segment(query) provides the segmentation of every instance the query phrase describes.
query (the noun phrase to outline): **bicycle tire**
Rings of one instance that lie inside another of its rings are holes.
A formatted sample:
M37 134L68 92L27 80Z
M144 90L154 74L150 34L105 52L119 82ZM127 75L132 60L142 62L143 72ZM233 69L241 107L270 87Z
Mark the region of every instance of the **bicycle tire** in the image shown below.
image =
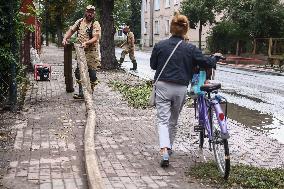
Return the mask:
M221 134L220 130L219 129L219 125L217 128L213 125L212 126L212 132L213 140L212 142L214 155L217 165L219 171L224 179L228 179L230 172L230 158L228 140L226 139L222 139L220 134ZM217 124L216 122L212 120L212 124ZM213 116L211 117L212 119L213 117ZM214 115L215 117L215 114L213 114Z
M202 150L204 143L205 133L205 129L204 128L200 131L199 132L199 148L201 148ZM198 114L198 116L197 116L199 121L199 125L200 125L200 121L199 110L197 102L197 99L195 99L194 104L195 114Z

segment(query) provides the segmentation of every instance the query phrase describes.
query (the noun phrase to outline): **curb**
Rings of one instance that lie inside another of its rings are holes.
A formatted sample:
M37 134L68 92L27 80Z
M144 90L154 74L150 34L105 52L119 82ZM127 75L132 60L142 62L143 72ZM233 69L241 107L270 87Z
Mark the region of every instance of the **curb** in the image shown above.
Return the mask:
M218 66L231 68L234 69L242 70L247 71L261 73L269 75L284 76L284 73L272 71L267 70L263 70L256 68L240 67L236 67L231 65L225 64L218 64L217 62Z

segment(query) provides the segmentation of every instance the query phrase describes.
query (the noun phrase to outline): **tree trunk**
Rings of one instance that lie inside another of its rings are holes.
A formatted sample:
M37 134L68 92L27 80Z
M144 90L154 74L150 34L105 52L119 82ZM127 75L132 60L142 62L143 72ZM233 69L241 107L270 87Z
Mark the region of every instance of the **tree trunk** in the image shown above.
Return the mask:
M200 20L199 33L199 48L201 51L201 43L202 29L202 24Z
M45 9L45 23L46 21L45 26L46 27L45 30L46 34L45 32L46 38L46 46L49 46L49 0L46 0Z
M57 39L58 40L57 43L58 46L63 46L61 45L62 43L63 38L62 31L62 16L61 16L63 13L63 7L57 7L56 23L56 27Z
M253 44L253 50L252 54L254 54L255 56L256 52L256 39L254 39Z
M236 56L239 56L240 54L240 40L237 40L236 47Z
M114 7L114 0L104 0L101 4L101 14L100 16L101 20L100 21L102 33L100 44L101 46L100 51L101 49L101 67L104 69L114 69L118 67L118 63L115 56L115 50L114 37L115 31L113 15L112 15Z
M269 45L268 52L268 56L271 57L272 53L271 54L272 50L272 45L273 43L272 38L269 38Z

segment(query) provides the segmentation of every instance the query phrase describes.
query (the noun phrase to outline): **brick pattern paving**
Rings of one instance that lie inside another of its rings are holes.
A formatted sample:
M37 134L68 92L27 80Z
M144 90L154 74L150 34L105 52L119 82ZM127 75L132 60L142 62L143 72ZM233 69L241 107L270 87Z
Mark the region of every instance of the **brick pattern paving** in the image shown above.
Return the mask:
M129 74L123 73L110 73L100 72L99 75L101 82L96 88L94 96L96 113L97 112L96 145L100 168L107 188L199 188L208 187L197 183L194 179L186 177L185 173L190 167L201 161L206 161L213 158L213 152L208 151L208 142L205 142L205 148L201 151L198 147L198 134L193 131L193 125L197 124L194 118L194 109L185 106L182 112L179 124L175 131L176 135L175 139L174 148L175 152L170 161L171 166L166 169L159 168L159 159L160 161L157 133L155 126L155 116L156 112L153 108L145 110L128 107L127 102L124 101L120 93L111 89L107 83L116 80L121 80L130 83L139 83L139 79ZM249 129L233 120L228 120L228 125L231 136L229 140L232 164L241 163L269 168L276 167L280 167L284 168L284 145L272 139L268 138L262 133Z
M94 96L97 119L96 148L99 159L99 163L103 178L107 188L180 188L208 188L208 186L203 186L197 183L192 179L184 177L184 173L188 167L194 165L197 159L197 155L195 151L196 146L187 146L191 150L187 153L176 151L172 157L170 162L171 166L166 169L160 168L159 163L160 159L156 128L155 127L155 109L146 110L130 108L119 93L111 89L106 82L113 80L124 80L128 82L140 82L137 78L126 74L118 73L108 73L102 72L98 74L101 82L96 88ZM189 135L188 137L193 137Z
M179 124L175 131L176 135L174 146L175 151L170 161L170 167L165 169L159 167L160 160L157 133L155 125L155 109L142 110L129 107L119 92L114 91L108 86L108 82L115 80L121 80L130 83L138 83L142 81L129 74L118 72L106 72L102 71L97 74L101 82L96 88L94 96L97 119L95 142L100 168L106 188L188 188L192 189L209 188L184 174L192 166L201 161L205 161L213 158L213 154L208 149L206 141L204 150L200 151L198 147L198 134L193 132L193 125L197 124L193 117L193 109L185 106L182 112ZM4 176L2 183L4 188L39 189L83 189L88 188L84 166L83 139L85 120L85 109L83 101L72 100L72 94L66 94L63 75L63 50L52 46L44 49L42 58L44 63L49 63L52 67L52 80L48 82L36 82L31 78L30 87L27 94L24 109L15 119L11 127L16 136L13 151L9 151L4 155L10 159L10 168ZM265 167L284 167L284 145L272 139L268 138L262 133L248 129L233 120L229 120L229 126L231 137L229 141L232 163L242 163Z
M10 168L3 180L3 185L8 188L47 189L83 189L87 188L86 174L84 168L83 139L85 120L85 109L83 101L77 101L73 100L72 95L65 92L65 87L63 73L63 50L52 46L43 49L42 61L51 65L52 71L51 81L34 81L30 75L30 86L26 98L23 114L24 119L17 121L13 128L16 133L16 137L13 151L10 158Z

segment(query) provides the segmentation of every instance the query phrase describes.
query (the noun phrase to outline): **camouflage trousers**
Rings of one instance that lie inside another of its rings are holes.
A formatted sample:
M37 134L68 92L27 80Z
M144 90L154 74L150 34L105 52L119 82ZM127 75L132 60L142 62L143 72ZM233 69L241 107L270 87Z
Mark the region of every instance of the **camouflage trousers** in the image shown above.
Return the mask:
M92 90L94 90L94 88L97 83L97 77L96 70L88 68L88 69L90 80ZM75 70L75 77L77 81L77 82L79 85L79 91L80 93L81 84L80 73L78 65L77 68Z
M99 53L94 50L85 50L85 53L88 67L89 77L90 77L91 89L94 90L95 85L98 83L97 78L96 70L101 66L100 62ZM77 68L75 70L75 77L79 86L79 93L82 93L82 88L80 76L80 73L78 65L77 64Z
M121 56L121 58L124 59L126 54L129 54L129 56L132 62L136 60L134 54L134 47L130 48L131 47L127 47L122 51Z
M97 70L101 65L100 60L99 54L98 50L92 49L94 50L85 50L85 54L87 62L88 68L91 69Z

